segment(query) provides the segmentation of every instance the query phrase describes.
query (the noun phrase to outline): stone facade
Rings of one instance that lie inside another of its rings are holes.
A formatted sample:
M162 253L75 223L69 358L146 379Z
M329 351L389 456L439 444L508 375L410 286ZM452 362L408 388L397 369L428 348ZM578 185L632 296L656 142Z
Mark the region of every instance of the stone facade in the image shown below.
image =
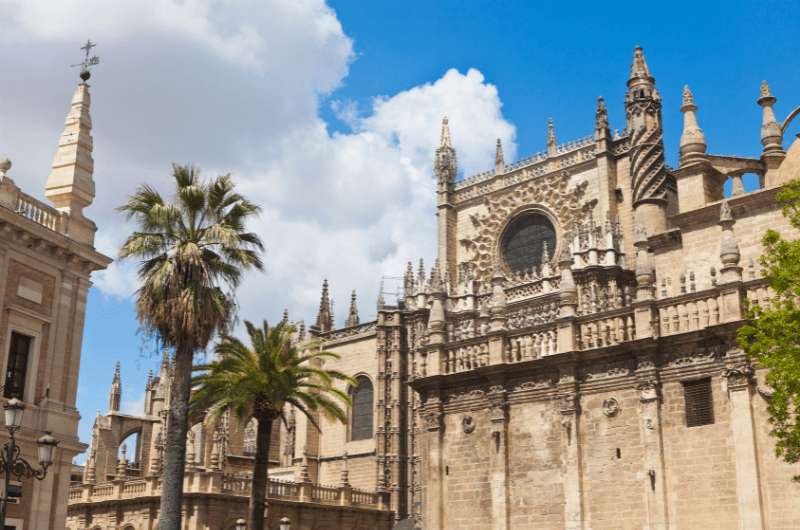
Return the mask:
M281 488L356 488L375 501L366 507L427 529L796 528L800 526L799 487L789 479L800 470L775 459L765 410L769 394L759 368L749 364L735 344L735 332L744 320L744 302L768 304L770 296L757 265L762 234L768 226L793 234L775 204L775 194L788 179L800 177L800 141L783 151L783 130L772 110L775 100L765 83L757 103L763 108L760 158L721 156L708 153L692 92L686 87L680 109L684 118L678 169L665 165L661 99L641 48L636 48L625 98L626 122L622 132L612 133L604 100L599 98L592 135L559 145L552 122L548 124L547 151L507 164L498 141L495 169L457 181L457 155L446 118L435 157L438 257L432 268L407 266L402 297L390 304L380 295L376 321L360 323L354 295L344 328L335 329L327 281L323 287L319 313L308 333L342 358L325 364L370 383L373 437L354 440L352 424L360 411L345 425L323 419L319 432L301 414L280 428L272 459L271 505L283 511ZM199 426L193 451L204 455L187 481L204 485L216 473L223 476L220 495L230 494L233 482L246 479L247 460L237 447L238 433L248 429L231 422L223 437ZM152 505L144 493L128 495L150 506L149 518L135 516L134 502L104 486L107 497L86 501L92 482L85 479L70 502L70 530L130 524L135 529L152 529ZM102 444L102 433L93 440L95 473L113 481L126 419L114 410L95 423L114 435ZM143 469L153 469L158 414L138 419L144 441L135 451ZM760 188L745 193L743 175L757 174ZM194 518L191 528L213 527L210 518ZM312 505L341 494L312 494ZM152 478L133 478L143 492ZM148 384L157 386L169 376L167 370ZM299 323L298 341L307 339L304 323ZM187 503L187 514L203 510Z
M68 492L73 456L86 450L77 435L79 417L76 401L84 320L91 273L104 268L112 261L94 250L95 224L83 215L83 208L91 204L94 193L89 86L88 74L76 88L44 193L55 206L42 202L22 191L10 176L11 161L0 161L0 324L1 366L4 376L2 398L18 397L25 405L22 428L16 436L23 457L38 468L36 440L47 430L60 442L46 477L41 481L30 478L22 479L22 495L18 503L8 504L6 527L18 530L62 530L65 524ZM7 429L0 429L0 444L7 440Z

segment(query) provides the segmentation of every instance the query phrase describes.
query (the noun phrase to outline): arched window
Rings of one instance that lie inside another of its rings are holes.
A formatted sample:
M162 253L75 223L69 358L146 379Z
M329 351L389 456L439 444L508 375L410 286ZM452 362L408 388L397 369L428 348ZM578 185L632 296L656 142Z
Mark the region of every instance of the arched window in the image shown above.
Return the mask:
M256 443L258 424L257 420L255 418L251 418L248 422L245 427L243 438L243 454L247 456L254 456L256 451Z
M360 440L372 438L373 434L373 387L371 381L366 377L360 376L355 379L357 384L351 391L352 402L351 419L351 440Z

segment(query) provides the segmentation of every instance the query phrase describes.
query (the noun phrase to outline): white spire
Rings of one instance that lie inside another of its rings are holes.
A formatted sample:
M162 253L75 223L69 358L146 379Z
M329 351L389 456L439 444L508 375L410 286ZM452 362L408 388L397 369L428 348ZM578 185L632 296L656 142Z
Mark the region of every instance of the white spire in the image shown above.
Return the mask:
M81 217L83 208L91 204L95 195L95 185L93 179L94 162L92 157L93 143L91 133L92 123L90 115L90 98L89 85L82 81L75 90L65 124L46 184L45 194L58 210Z

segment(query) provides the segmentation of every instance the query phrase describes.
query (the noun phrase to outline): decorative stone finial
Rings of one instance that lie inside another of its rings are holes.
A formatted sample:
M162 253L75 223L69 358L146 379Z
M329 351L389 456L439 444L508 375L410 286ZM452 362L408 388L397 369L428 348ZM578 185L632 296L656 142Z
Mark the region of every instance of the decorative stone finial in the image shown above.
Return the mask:
M0 178L5 177L7 173L11 168L12 166L12 162L7 158L3 158L5 159L0 160Z
M121 372L120 363L118 360L115 365L115 369L109 393L109 412L117 412L120 410L121 400Z
M331 306L331 301L329 295L328 279L324 279L322 286L322 290L320 298L320 304L316 321L315 326L319 332L324 333L333 329L333 318Z
M603 97L599 96L597 100L596 117L595 115L596 121L595 126L596 130L607 130L609 127L609 123L607 110L605 102Z
M738 266L741 256L737 240L733 231L733 227L735 223L732 212L727 200L723 200L720 206L720 219L719 223L722 229L720 240L720 261L722 262L721 273L721 279L723 284L735 281L741 281L742 277L742 268Z
M763 146L761 159L764 160L767 166L767 180L770 181L770 175L775 172L778 167L784 159L786 155L782 145L783 135L783 131L774 114L773 106L778 99L772 95L769 87L766 81L762 81L761 88L761 95L757 101L758 105L762 107L761 142Z
M652 78L644 54L643 49L638 43L635 47L630 77L632 78Z
M356 292L354 289L351 294L351 301L348 316L345 323L345 327L351 327L359 325L360 321L357 308L357 303Z
M690 110L696 110L696 107L694 97L688 85L685 85L683 91L683 96L681 108L681 112L684 112L689 109L690 106L695 108Z
M496 143L495 169L495 174L502 174L505 172L504 155L502 145L500 138L497 138Z
M707 147L703 131L698 124L696 115L697 107L694 97L688 85L684 86L683 99L680 110L684 115L684 124L680 142L680 165L683 167L704 160Z
M557 146L553 120L552 118L548 118L547 125L547 147L548 155L552 156L552 155L556 154L556 150Z
M444 116L442 120L441 130L440 137L440 148L451 148L452 146L451 136L449 128L449 121L447 116Z
M435 156L434 170L437 176L438 186L438 191L442 193L448 191L448 186L455 178L457 171L457 167L456 152L452 145L448 118L444 116L442 123L439 147L436 149Z

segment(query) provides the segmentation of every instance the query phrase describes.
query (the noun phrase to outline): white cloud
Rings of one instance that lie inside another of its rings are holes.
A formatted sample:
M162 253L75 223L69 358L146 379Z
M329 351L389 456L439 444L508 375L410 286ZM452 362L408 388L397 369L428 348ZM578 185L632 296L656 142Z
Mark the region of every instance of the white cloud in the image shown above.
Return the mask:
M265 208L255 227L267 245L265 274L249 273L240 291L241 314L245 319L278 318L284 306L290 308L293 318L314 317L322 278L330 278L339 322L345 317L351 287L361 294L362 316L372 315L380 274L401 274L406 260L433 256L435 244L435 204L432 159L443 115L448 115L461 169L467 174L491 168L496 137L502 138L507 159L515 157L515 128L503 118L498 90L473 68L464 73L451 69L437 80L391 95L375 97L361 113L356 102L339 102L333 109L351 128L350 132L333 132L318 114L326 96L344 80L353 56L352 45L332 10L320 1L223 2L82 2L71 0L58 3L29 1L3 5L0 14L15 31L0 38L55 50L84 39L91 28L103 61L92 81L97 197L88 213L99 225L97 247L113 257L127 227L114 209L139 183L146 181L167 190L169 161L196 161L207 174L231 172L245 193ZM66 96L51 89L68 81L39 71L53 66L15 61L13 52L0 50L0 58L29 73L26 85L12 86L12 99L0 102L0 142L9 147L15 163L14 178L29 190L44 181L24 176L46 174L67 104ZM135 288L134 265L116 264L95 278L95 284L108 295L125 297Z

